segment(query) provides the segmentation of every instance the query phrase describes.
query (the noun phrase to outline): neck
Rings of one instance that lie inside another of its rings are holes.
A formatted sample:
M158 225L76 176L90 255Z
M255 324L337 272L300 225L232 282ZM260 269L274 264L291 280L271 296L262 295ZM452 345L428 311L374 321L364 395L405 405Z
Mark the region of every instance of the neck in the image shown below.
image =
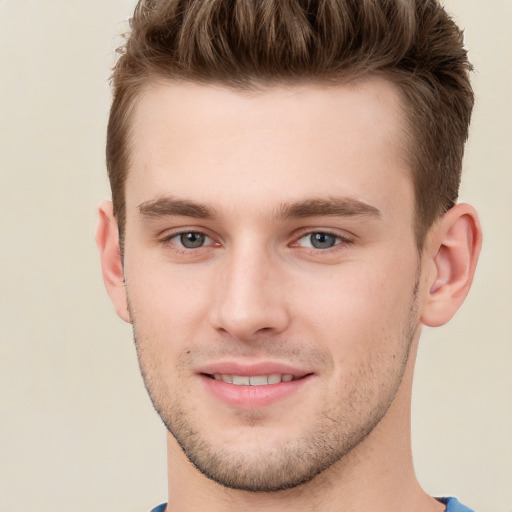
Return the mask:
M416 351L415 343L400 388L388 411L377 426L364 440L342 459L309 482L293 489L266 493L256 493L225 488L203 476L188 460L172 435L168 433L168 459L169 495L167 512L190 512L199 510L221 512L259 511L308 512L315 510L326 512L380 512L385 509L400 512L412 510L424 512L442 512L444 506L426 494L419 485L413 468L410 429L410 408L413 370Z

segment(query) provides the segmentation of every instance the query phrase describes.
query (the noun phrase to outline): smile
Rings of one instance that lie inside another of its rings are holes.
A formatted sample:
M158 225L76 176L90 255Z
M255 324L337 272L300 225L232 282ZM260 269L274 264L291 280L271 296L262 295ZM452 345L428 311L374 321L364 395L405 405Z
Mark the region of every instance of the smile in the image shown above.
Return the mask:
M301 393L303 389L308 388L315 379L313 373L281 364L268 363L249 366L232 363L219 363L203 369L198 375L205 388L211 395L231 408L241 410L251 410L269 406L274 403Z
M210 378L227 383L242 386L262 386L272 384L278 384L282 382L290 382L296 379L292 374L276 374L252 376L221 374L208 375Z

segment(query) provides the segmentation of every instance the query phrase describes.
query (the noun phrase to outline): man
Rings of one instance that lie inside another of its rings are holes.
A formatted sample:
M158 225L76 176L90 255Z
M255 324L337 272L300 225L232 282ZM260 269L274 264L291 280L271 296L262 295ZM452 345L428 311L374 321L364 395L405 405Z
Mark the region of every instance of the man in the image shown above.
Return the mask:
M97 237L106 287L120 318L133 324L139 362L147 390L168 431L169 502L154 510L180 511L276 510L283 511L469 511L455 499L428 497L415 478L410 445L410 405L414 363L422 325L437 326L448 322L462 303L471 285L481 243L481 233L476 213L470 205L456 204L462 156L474 99L467 75L470 68L458 29L436 1L265 0L209 1L143 0L137 5L129 38L113 73L114 98L108 127L107 162L114 202L101 204Z

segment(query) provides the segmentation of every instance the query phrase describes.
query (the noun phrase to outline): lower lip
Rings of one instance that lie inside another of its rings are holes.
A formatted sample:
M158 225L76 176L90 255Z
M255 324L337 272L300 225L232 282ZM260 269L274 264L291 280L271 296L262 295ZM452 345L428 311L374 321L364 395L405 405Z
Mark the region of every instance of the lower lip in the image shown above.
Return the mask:
M213 379L205 375L201 375L202 380L210 393L231 407L245 409L254 409L264 407L270 405L286 398L298 392L310 381L313 376L308 375L300 379L287 382L257 386L231 384L220 380Z

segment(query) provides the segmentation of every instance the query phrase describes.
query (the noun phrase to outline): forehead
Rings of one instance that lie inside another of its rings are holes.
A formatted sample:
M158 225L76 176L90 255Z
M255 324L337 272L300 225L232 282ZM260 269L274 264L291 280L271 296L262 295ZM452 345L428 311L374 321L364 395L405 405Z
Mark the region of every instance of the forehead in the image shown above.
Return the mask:
M409 167L404 157L405 123L401 115L402 103L398 90L388 81L377 78L360 82L326 86L317 84L281 85L250 91L237 91L219 86L188 83L156 82L147 87L138 100L133 114L130 142L130 165L126 187L127 215L143 202L167 195L207 202L221 209L275 208L277 203L296 201L329 195L347 196L373 204L380 209L396 206L397 194L412 201L412 181Z

